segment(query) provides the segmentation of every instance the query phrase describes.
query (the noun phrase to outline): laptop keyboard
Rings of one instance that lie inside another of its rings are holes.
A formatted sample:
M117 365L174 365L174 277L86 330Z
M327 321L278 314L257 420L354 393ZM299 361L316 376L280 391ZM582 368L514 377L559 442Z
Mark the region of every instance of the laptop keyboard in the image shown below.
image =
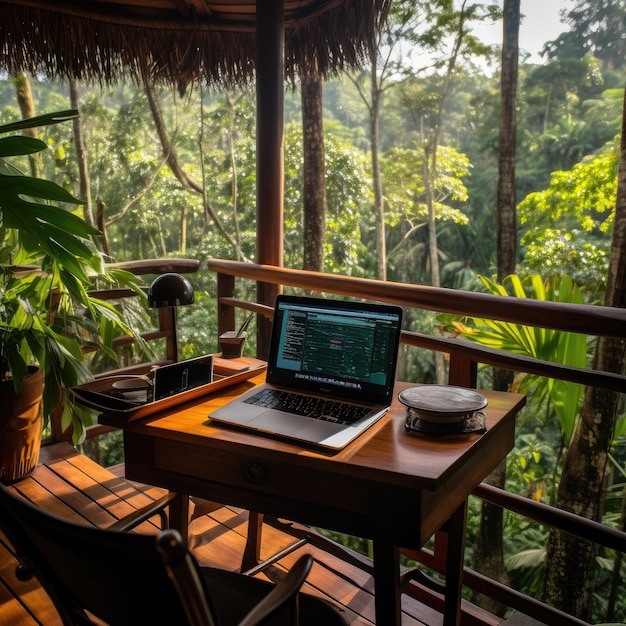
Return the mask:
M306 417L348 425L355 423L370 412L369 408L336 401L317 398L270 389L264 389L244 401L247 403L279 410Z

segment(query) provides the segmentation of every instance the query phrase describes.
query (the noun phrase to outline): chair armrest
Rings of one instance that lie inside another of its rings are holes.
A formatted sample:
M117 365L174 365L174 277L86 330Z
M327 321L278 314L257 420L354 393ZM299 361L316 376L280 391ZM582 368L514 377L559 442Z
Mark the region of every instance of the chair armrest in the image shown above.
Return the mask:
M194 562L178 531L171 529L160 532L156 539L157 550L161 556L168 575L177 593L190 625L197 626L215 626L215 622Z
M240 622L238 626L255 626L261 623L282 608L289 602L293 602L293 618L291 623L298 624L298 593L306 579L311 569L313 562L313 558L308 554L301 556L281 582L277 584L267 596L252 609L244 619Z
M128 515L114 523L107 528L111 529L125 531L131 530L140 524L156 515L161 516L162 525L162 529L168 528L168 520L165 509L177 495L175 492L168 492L164 496Z

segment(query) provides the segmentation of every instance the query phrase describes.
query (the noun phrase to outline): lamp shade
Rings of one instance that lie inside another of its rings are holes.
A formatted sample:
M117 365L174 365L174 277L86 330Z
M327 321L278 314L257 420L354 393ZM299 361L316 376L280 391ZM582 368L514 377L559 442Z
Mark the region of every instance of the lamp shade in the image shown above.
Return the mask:
M157 277L150 286L148 293L148 303L150 308L172 307L191 304L194 302L194 291L190 282L185 278L179 274L173 273L166 273Z

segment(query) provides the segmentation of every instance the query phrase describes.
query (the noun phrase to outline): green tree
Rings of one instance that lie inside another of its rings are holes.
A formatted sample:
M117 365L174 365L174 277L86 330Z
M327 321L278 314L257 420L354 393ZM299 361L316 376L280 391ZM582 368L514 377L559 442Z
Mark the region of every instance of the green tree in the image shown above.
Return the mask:
M392 267L411 268L401 279L411 280L408 275L412 276L412 283L418 277L426 281L429 269L428 240L426 236L429 214L426 185L424 177L426 155L423 143L414 149L394 148L385 152L382 161L382 178L386 189L385 206L387 225L396 233L389 253L388 262ZM438 158L439 163L438 174L434 187L435 216L440 227L451 224L468 225L468 218L458 206L467 199L467 191L462 180L469 174L470 164L466 156L449 147L440 146ZM437 253L446 256L445 250Z
M626 56L626 21L623 17L626 13L626 0L577 0L570 10L565 9L561 12L565 22L569 24L571 30L560 34L558 38L546 44L545 53L551 58L581 58L590 52L602 61L603 65L606 69L624 68L624 60Z
M363 268L373 267L372 258L364 243L369 240L374 226L369 208L371 204L371 184L365 155L334 133L325 133L325 163L327 198L327 226L324 244L324 266L327 272L338 272L363 276ZM284 246L286 267L298 267L302 265L303 235L302 205L303 157L302 132L300 123L290 123L285 127L285 239Z
M518 209L523 231L521 242L524 249L525 264L529 271L550 271L569 275L579 284L588 290L590 299L595 300L601 298L604 289L615 209L619 155L619 147L617 141L612 141L598 154L585 159L570 170L553 172L549 188L529 195L520 204Z
M594 520L602 519L606 496L605 483L610 465L610 452L619 415L619 393L587 386L580 416L564 458L562 476L559 486L557 504L560 508ZM593 595L595 545L589 542L580 541L562 532L552 531L549 540L545 589L547 601L554 606L579 617L586 618L590 615ZM624 103L617 190L612 240L604 302L604 306L626 307L626 97ZM597 340L593 363L593 369L612 372L624 372L625 341L601 335Z

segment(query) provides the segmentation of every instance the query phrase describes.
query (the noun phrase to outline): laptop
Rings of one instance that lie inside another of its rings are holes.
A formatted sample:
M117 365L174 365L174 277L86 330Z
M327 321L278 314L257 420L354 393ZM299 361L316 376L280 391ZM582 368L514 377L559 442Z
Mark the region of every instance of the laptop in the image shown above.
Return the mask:
M275 308L265 384L256 387L208 415L212 421L252 430L257 432L336 450L343 448L383 416L391 404L401 330L402 308L391 305L340 301L297 296L278 295Z

